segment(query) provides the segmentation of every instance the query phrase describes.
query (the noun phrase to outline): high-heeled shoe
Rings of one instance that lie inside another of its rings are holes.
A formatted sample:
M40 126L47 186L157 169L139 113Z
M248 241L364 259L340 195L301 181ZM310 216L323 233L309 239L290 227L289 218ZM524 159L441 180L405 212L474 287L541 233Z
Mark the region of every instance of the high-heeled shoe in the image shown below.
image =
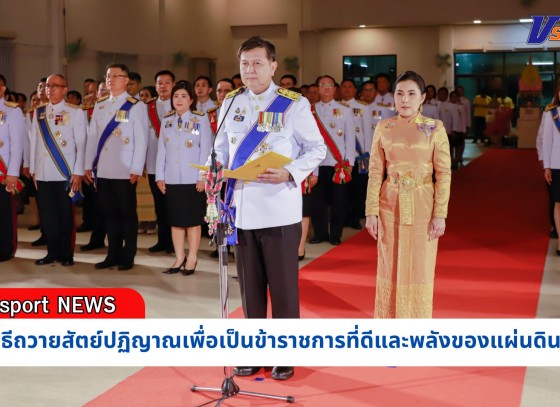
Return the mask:
M305 250L303 254L304 255L298 255L298 261L302 261L305 257Z
M184 267L184 268L181 275L186 276L194 274L197 265L197 261L196 261L194 266L193 269L186 269L186 261Z
M167 274L174 274L178 273L181 269L181 268L185 267L187 259L186 257L185 257L181 264L177 267L172 267L167 270L162 272L162 273Z

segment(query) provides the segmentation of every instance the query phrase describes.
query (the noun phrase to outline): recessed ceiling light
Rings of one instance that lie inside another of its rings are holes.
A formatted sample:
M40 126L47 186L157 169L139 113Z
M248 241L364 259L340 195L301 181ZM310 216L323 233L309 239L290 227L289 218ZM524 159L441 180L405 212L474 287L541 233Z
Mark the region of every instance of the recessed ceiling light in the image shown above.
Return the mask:
M358 26L360 27L358 28L364 28L367 26L363 24Z
M474 20L473 23L476 24L481 24L482 21L480 20Z
M533 19L527 18L523 18L519 19L519 22L522 23L532 23L533 21Z

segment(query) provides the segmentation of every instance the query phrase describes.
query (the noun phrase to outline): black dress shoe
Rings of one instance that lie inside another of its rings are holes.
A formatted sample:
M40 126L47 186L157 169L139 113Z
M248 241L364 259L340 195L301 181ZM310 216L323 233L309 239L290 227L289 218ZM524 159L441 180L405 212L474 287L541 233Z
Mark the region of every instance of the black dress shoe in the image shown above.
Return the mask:
M32 231L41 229L40 228L40 224L36 224L38 225L32 225L27 228L27 230Z
M87 244L80 247L80 250L83 251L90 251L95 250L101 248L105 248L105 247L104 243L99 244L90 242L90 243Z
M149 251L153 253L162 251L166 250L166 247L158 242L153 246L148 249Z
M333 238L330 240L330 244L336 246L341 244L341 239L339 238Z
M188 276L194 274L197 264L197 262L195 262L195 267L194 265L193 269L186 269L186 262L184 268L182 272L183 277L184 276Z
M187 260L186 256L184 259L178 267L172 267L167 270L162 272L162 273L167 274L174 274L179 273L179 272L185 265Z
M278 380L286 380L290 378L294 375L294 368L292 367L280 367L278 366L273 368L271 375L272 378Z
M12 254L8 254L10 255L0 255L0 262L8 261L9 260L13 258L15 256Z
M255 374L259 372L261 368L262 367L234 367L233 372L234 375L239 376L250 376Z
M118 264L118 262L110 260L111 259L106 259L103 261L95 264L95 268L98 269L105 269L119 265Z
M128 270L133 268L134 264L133 262L129 263L122 263L118 265L118 269L119 271L123 271Z
M66 267L74 265L74 260L72 259L68 259L70 260L63 260L60 262L62 266L65 266Z
M89 225L82 223L81 225L76 228L76 232L79 233L91 231L92 229Z
M47 244L47 240L45 235L42 234L39 239L36 240L31 243L31 246L36 247L40 246L45 245Z
M362 226L360 222L358 221L353 221L355 222L351 222L349 226L353 229L358 230L362 230Z
M314 239L310 240L309 244L318 244L328 240L328 239L319 238L315 237Z
M35 263L37 265L46 265L51 264L55 262L55 258L54 257L46 256L46 257L36 260Z

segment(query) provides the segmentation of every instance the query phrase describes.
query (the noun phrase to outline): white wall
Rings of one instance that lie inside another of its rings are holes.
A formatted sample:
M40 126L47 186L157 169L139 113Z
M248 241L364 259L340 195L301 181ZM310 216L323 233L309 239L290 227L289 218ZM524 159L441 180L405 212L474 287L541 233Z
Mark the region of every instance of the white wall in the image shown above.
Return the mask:
M397 23L399 18L405 23L414 18L425 24L443 19L444 11L457 5L467 20L472 15L483 12L490 16L498 15L496 8L508 15L522 17L539 10L520 8L518 1L508 9L503 0L438 3L442 6L438 9L433 0L428 0L421 6L407 6L408 0L375 2L359 0L341 2L307 0L66 0L66 43L82 37L83 49L78 58L70 61L67 68L71 87L81 90L81 81L87 77L99 78L104 72L98 61L98 51L137 54L137 63L129 68L139 72L144 78L144 84L152 84L154 72L163 69L173 69L179 78L191 78L188 66L172 66L172 53L185 52L189 58L210 58L216 61L216 78L229 77L239 71L235 52L246 36L264 33L276 44L279 64L277 78L287 72L284 62L285 57L298 57L300 62L298 80L302 83L309 83L321 74L330 74L337 78L342 76L342 56L350 55L397 54L397 71L416 70L437 86L453 82L452 67L445 73L435 66L435 54L471 49L504 50L526 47L530 24L492 25L475 26L471 24L460 25L442 24L400 28L330 29L331 25L353 24L363 17L365 23L384 20ZM53 72L64 72L64 24L56 24L56 18L62 19L60 7L64 0L0 0L0 36L14 37L15 74L10 87L28 94L35 88L38 79ZM477 7L479 3L488 4L487 8Z

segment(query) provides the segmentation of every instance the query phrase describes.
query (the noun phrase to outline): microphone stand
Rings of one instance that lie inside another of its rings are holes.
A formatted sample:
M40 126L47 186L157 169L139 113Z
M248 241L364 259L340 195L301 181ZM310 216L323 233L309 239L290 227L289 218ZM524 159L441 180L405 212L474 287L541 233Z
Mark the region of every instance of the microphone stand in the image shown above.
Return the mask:
M221 319L228 319L229 315L229 310L228 299L229 295L228 276L228 262L227 241L226 228L221 216L222 204L220 192L216 200L218 219L218 224L214 236L214 240L217 245L220 281L220 293L221 315ZM191 392L214 392L221 393L221 397L199 405L201 407L216 402L216 407L221 406L224 401L235 396L240 395L279 400L289 403L294 403L296 399L292 396L281 396L263 393L244 391L240 390L239 386L235 383L234 378L233 370L231 366L224 366L224 378L220 388L203 387L195 385L191 386ZM235 94L226 112L222 121L218 127L212 147L210 172L217 173L217 165L215 143L223 123L235 99L240 92ZM213 177L213 182L217 182L217 177Z

